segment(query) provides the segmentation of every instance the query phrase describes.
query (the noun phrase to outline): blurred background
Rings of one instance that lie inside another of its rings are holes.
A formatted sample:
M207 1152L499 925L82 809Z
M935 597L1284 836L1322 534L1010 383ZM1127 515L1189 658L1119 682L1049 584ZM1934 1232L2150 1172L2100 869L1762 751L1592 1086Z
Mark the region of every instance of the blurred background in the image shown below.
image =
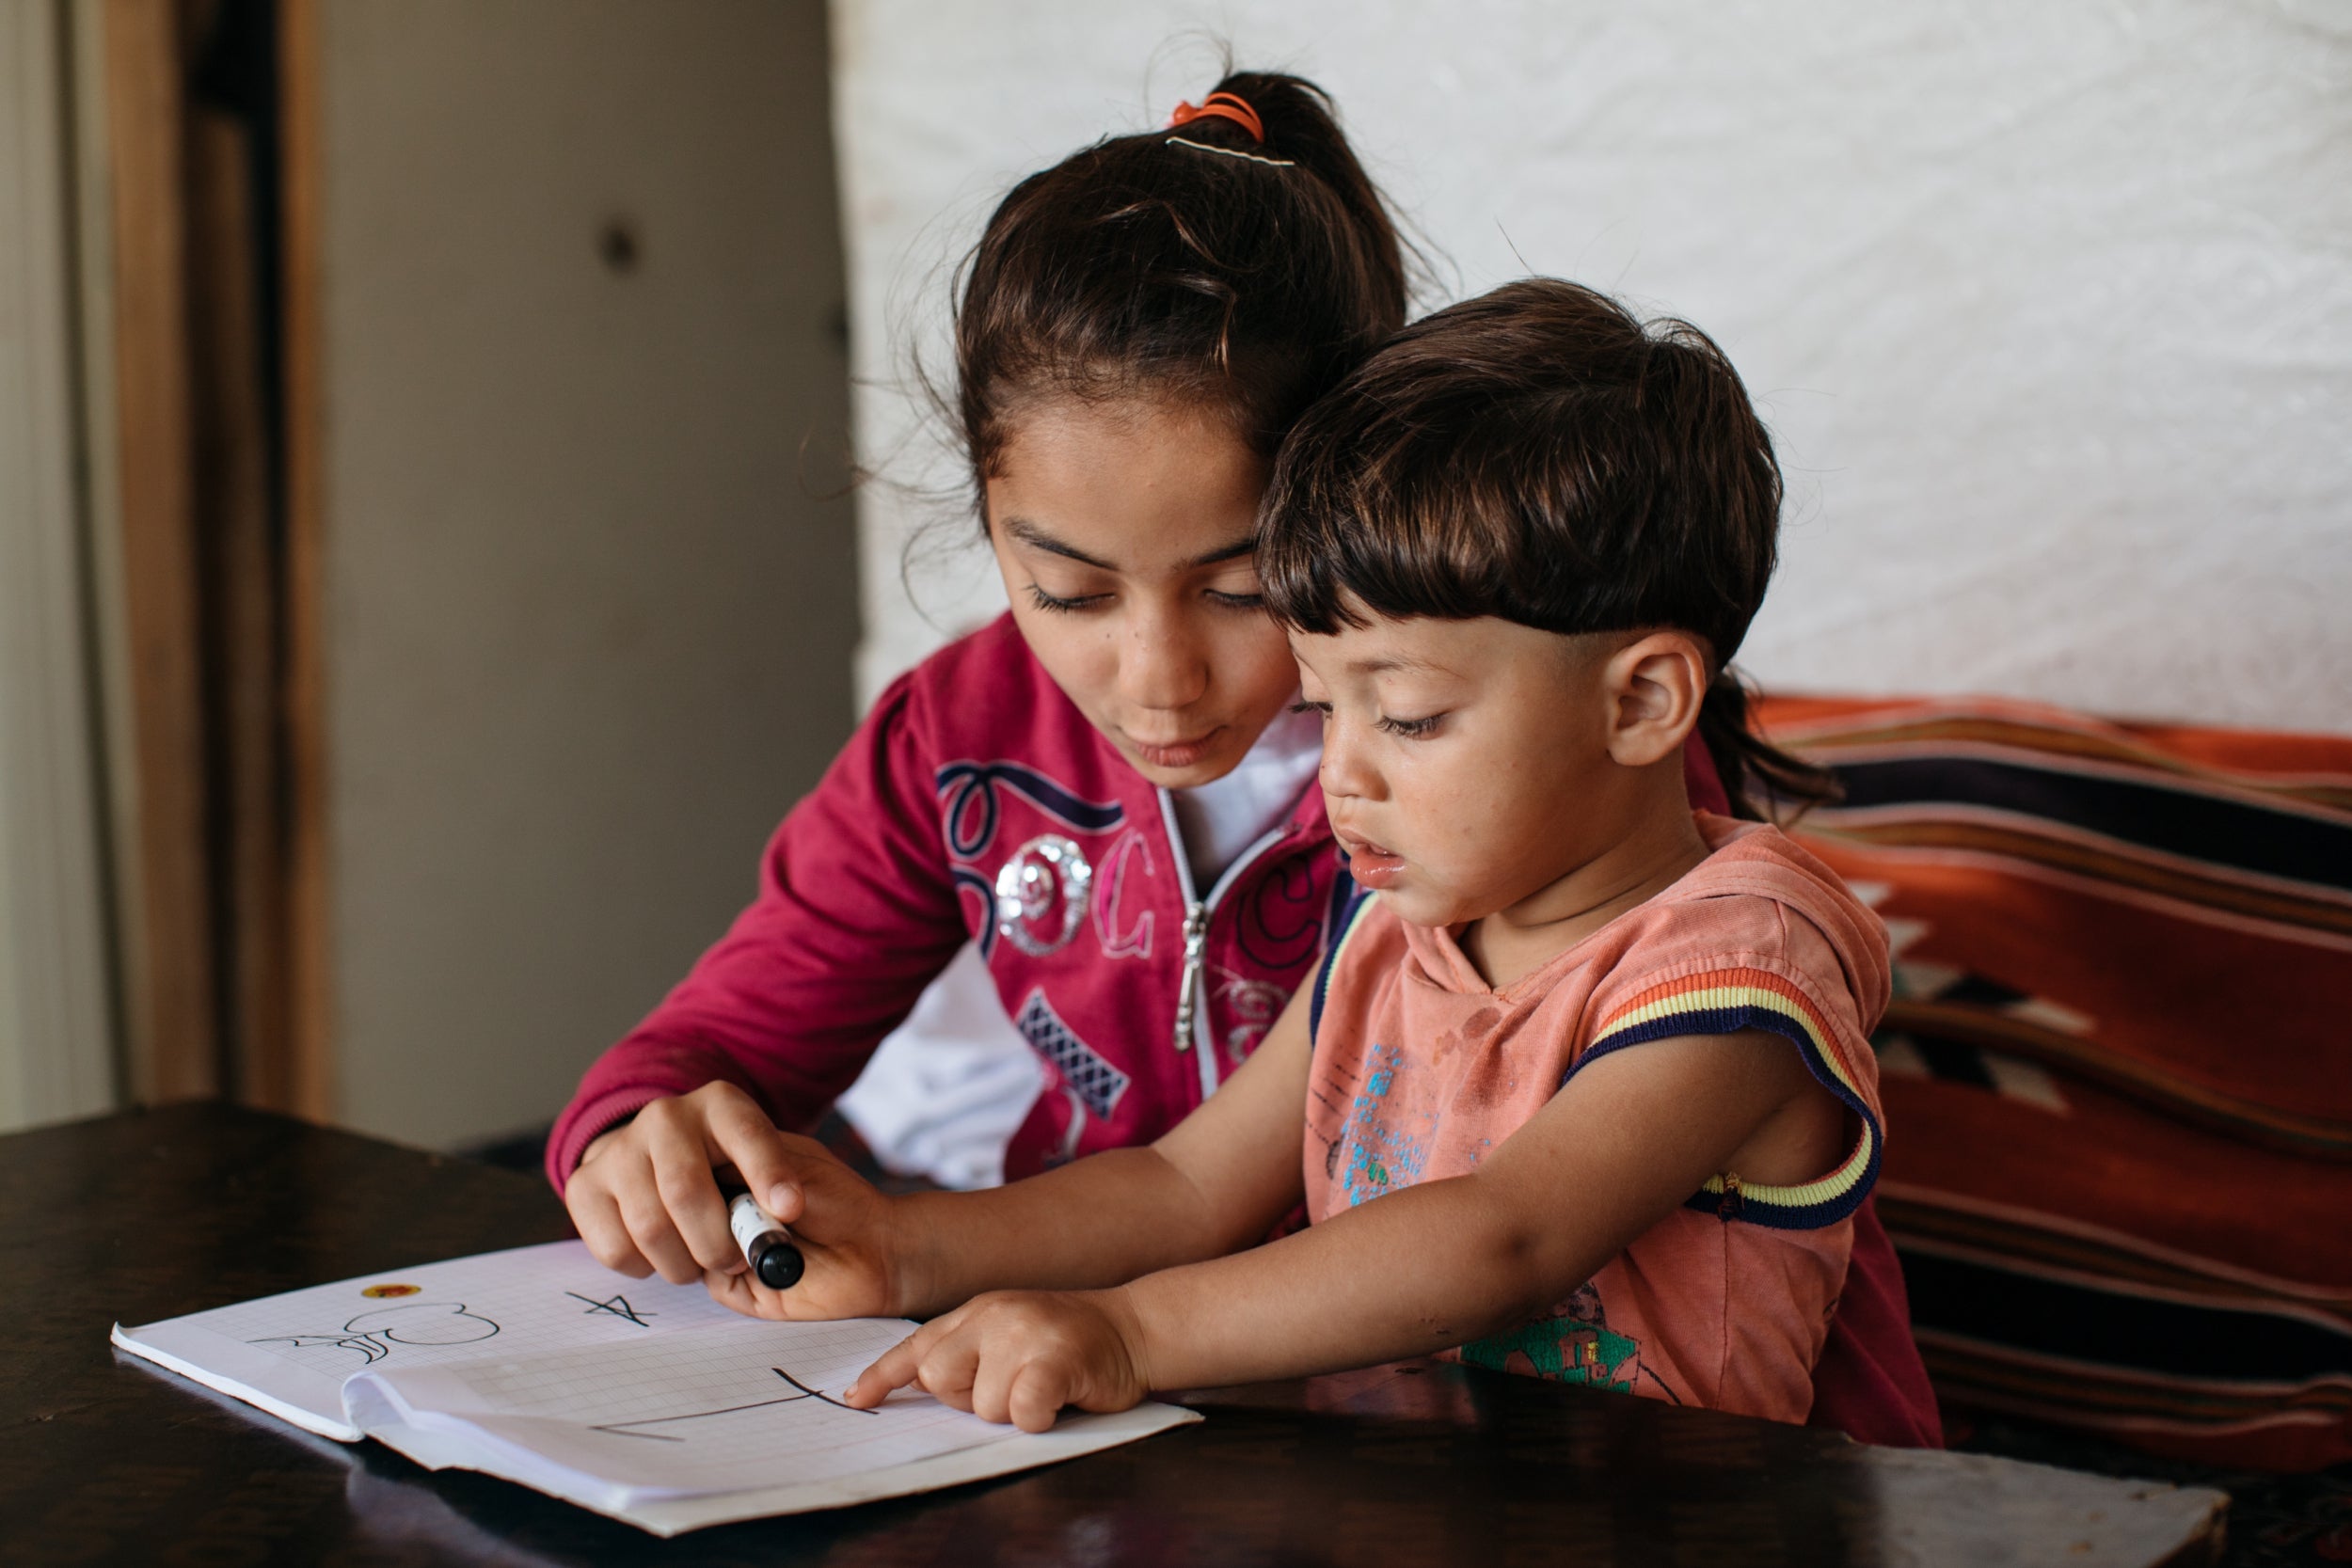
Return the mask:
M1723 341L1766 410L1790 474L1785 569L1743 658L1776 691L2007 693L2112 715L2352 735L2352 16L2343 0L1748 5L1686 3L1124 5L1039 0L0 0L0 1128L213 1093L444 1148L546 1124L591 1058L653 1004L750 894L757 848L884 680L1001 604L985 557L960 547L959 472L909 373L938 343L952 266L1007 185L1101 135L1154 125L1234 58L1315 77L1436 261L1423 307L1532 271L1565 275L1693 320Z

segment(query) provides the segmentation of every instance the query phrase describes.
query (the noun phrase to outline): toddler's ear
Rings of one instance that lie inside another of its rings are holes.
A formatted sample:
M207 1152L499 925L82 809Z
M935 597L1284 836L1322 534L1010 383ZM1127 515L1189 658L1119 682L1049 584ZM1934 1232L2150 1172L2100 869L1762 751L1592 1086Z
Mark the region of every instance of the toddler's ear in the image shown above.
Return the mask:
M1708 660L1698 640L1687 633L1669 630L1645 634L1625 645L1609 658L1603 678L1611 713L1608 746L1612 759L1624 766L1641 768L1677 756L1697 721L1708 684Z

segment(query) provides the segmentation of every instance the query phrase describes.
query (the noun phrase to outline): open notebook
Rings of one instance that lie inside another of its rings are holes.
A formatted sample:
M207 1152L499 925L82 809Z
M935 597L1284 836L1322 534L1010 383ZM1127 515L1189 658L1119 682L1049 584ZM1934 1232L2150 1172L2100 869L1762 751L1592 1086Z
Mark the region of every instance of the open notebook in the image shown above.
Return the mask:
M319 1286L112 1333L117 1346L318 1433L349 1442L370 1435L430 1468L464 1467L499 1475L663 1535L726 1521L854 1503L987 1478L1117 1445L1200 1418L1188 1411L1150 1403L1115 1416L1065 1416L1049 1433L1028 1435L956 1411L907 1389L868 1413L837 1402L856 1373L914 1327L900 1319L777 1324L741 1317L711 1301L701 1288L627 1280L601 1268L578 1241L489 1254Z

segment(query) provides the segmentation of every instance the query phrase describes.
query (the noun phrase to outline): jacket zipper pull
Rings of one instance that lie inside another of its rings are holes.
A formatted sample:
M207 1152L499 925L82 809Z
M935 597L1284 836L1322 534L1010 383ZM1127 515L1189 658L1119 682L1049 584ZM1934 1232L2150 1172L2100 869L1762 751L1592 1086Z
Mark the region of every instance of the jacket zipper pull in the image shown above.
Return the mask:
M1193 1044L1194 1021L1202 972L1205 944L1206 905L1196 901L1188 909L1184 930L1184 954L1173 1043L1178 1053L1187 1052Z

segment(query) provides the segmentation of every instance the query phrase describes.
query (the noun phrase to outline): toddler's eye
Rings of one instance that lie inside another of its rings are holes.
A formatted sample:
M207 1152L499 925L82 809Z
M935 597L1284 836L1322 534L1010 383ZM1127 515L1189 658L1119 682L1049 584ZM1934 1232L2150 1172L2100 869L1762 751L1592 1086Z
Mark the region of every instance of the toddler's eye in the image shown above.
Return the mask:
M1440 713L1415 719L1382 718L1377 727L1388 733L1406 738L1420 738L1428 736L1436 732L1444 715Z
M1289 710L1293 714L1312 712L1327 721L1331 710L1329 703L1302 700L1290 705Z

